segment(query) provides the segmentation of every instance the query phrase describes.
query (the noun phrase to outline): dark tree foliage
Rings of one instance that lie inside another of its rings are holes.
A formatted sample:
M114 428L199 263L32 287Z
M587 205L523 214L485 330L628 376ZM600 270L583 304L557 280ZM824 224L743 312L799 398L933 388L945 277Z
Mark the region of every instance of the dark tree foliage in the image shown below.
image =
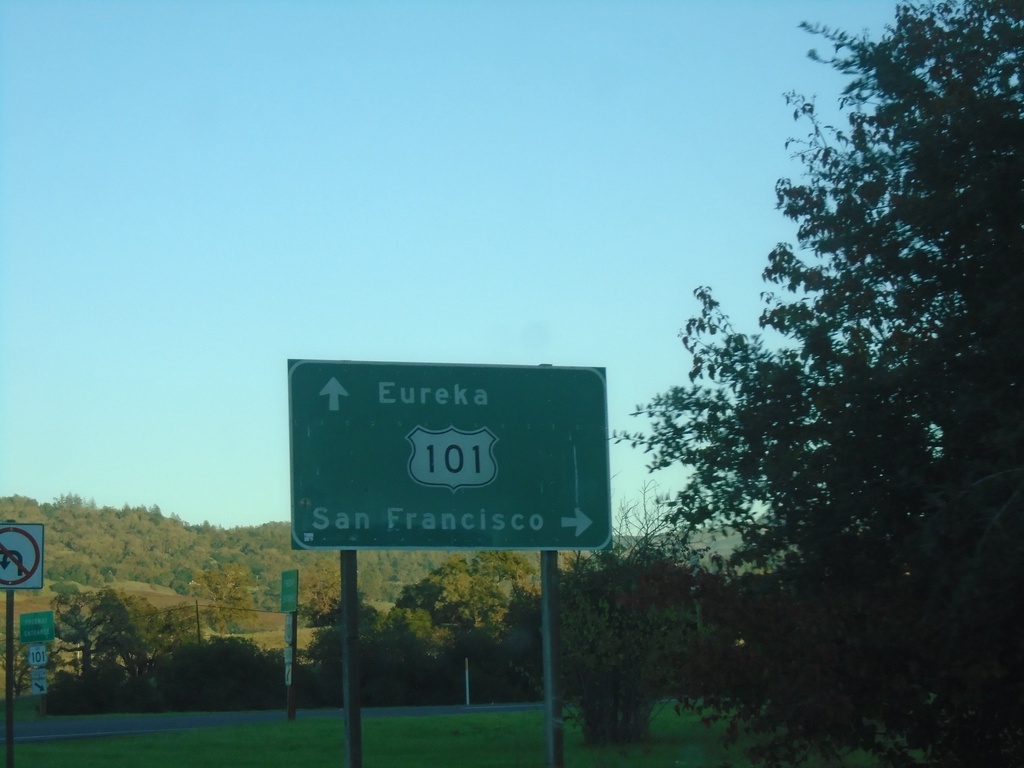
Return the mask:
M418 582L404 586L395 607L383 615L364 603L360 609L360 686L364 706L423 705L464 703L466 668L469 664L471 702L535 701L540 695L540 632L539 596L530 578L537 570L526 556L513 552L478 552L468 561L465 556L451 555ZM328 705L342 704L342 670L341 637L337 626L318 626L305 659L317 677L317 698Z
M79 674L87 674L107 663L127 668L126 660L133 660L141 654L144 643L138 626L133 623L130 608L124 593L111 589L104 589L96 592L63 594L57 595L52 602L55 623L56 653L71 657L71 664Z
M571 719L579 725L587 745L628 744L647 739L651 718L659 703L690 689L693 672L679 661L688 659L702 632L702 603L708 591L726 587L724 576L709 571L707 565L721 558L709 554L709 547L694 548L685 536L671 539L665 520L665 506L646 487L638 501L620 504L617 516L617 534L612 548L592 553L574 553L566 558L560 570L562 676Z
M805 168L803 178L778 182L779 209L798 226L799 249L783 244L770 253L762 325L772 336L738 333L707 289L696 291L703 308L681 333L693 361L690 384L674 388L640 410L652 419L652 432L628 436L653 453L653 466L682 463L693 470L676 503L675 519L685 527L731 526L744 536L735 561L768 570L773 586L814 616L824 646L835 648L824 684L849 718L811 729L819 746L832 734L896 763L913 755L932 765L1024 765L1024 623L1019 605L1024 586L1024 292L1024 4L961 0L897 6L895 20L879 41L814 27L834 51L823 59L850 79L840 101L844 123L826 126L813 101L792 95L795 116L810 128L807 138L792 145ZM762 702L761 722L795 728L812 715L749 685L743 695ZM816 685L797 664L792 685Z
M56 671L48 690L46 702L48 713L54 715L102 714L120 711L125 711L124 703L124 694L129 683L127 674L123 668L106 661L78 675L66 670Z
M142 599L118 590L106 588L95 592L68 591L57 595L53 600L56 639L50 664L57 672L49 697L49 710L57 715L121 711L148 711L162 708L155 676L156 669L196 636L191 614L176 607L158 610Z
M669 609L669 616L646 599L644 585L652 570L661 564L630 557L618 549L577 557L561 575L560 584L563 675L566 699L572 706L572 718L580 725L585 743L595 745L636 743L646 739L655 702L674 692L664 669L666 648L682 642L677 614L678 596Z
M204 643L183 646L159 665L157 674L158 686L163 702L168 709L178 711L201 711L258 710L282 707L284 680L280 651L264 650L248 639L216 637Z
M502 622L509 607L510 595L515 587L525 588L531 584L530 577L538 570L524 555L513 552L494 552L484 551L475 554L470 561L460 555L452 555L420 581L404 588L396 603L396 607L402 609L422 609L429 613L434 624L439 627L467 629L475 628L499 631L503 628Z

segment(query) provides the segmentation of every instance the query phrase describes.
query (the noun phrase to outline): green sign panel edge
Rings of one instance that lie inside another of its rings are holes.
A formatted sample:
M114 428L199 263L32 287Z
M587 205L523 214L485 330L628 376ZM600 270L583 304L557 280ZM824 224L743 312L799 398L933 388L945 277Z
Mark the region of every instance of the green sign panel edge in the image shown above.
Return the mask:
M568 550L605 548L612 539L606 382L604 368L288 360L291 464L292 548L300 550L317 549Z
M292 569L293 570L283 571L281 577L281 612L290 613L297 610L298 596L298 570Z

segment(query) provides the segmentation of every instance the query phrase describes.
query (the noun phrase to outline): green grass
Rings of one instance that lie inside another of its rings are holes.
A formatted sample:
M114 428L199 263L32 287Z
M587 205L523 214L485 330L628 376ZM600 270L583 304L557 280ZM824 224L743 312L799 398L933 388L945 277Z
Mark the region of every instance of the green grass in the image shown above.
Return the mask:
M343 768L343 725L339 719L300 719L292 722L212 728L166 734L103 738L16 746L17 765L33 768L235 768L279 768L288 764L305 768ZM542 713L536 712L393 718L372 718L363 721L363 764L369 768L432 768L439 766L469 766L485 768L540 768L546 763ZM693 720L665 710L654 721L651 739L646 743L626 748L590 748L583 745L579 731L567 724L565 734L565 768L713 768L729 760L737 768L750 766L738 752L729 753L719 745L717 736Z
M40 698L35 696L21 696L14 699L14 715L15 722L30 721L38 719L40 716L39 712ZM6 703L0 695L0 718L6 718Z

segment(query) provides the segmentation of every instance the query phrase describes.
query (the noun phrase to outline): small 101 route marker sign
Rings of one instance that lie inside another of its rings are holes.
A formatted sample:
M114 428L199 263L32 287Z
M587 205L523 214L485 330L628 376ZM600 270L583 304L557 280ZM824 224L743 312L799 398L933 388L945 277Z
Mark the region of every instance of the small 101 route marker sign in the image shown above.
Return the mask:
M28 663L32 667L45 667L48 661L47 645L41 643L33 644L28 647L27 656Z
M611 530L606 383L604 368L446 365L292 360L288 366L292 481L292 546L296 549L466 549L571 550L604 548L611 540Z

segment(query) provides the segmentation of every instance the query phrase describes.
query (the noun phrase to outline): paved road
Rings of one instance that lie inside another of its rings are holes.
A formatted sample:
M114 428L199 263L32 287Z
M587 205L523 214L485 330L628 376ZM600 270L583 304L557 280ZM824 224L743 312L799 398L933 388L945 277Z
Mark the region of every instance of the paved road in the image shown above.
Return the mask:
M157 715L114 715L99 717L50 717L35 721L15 722L14 727L14 743L21 743L167 732L248 723L271 722L284 722L288 718L284 710L267 711ZM541 703L468 706L363 708L362 713L363 718L513 712L543 709ZM298 719L336 718L340 726L343 721L343 709L319 709L315 710L298 710ZM0 726L0 743L6 739L6 730Z

